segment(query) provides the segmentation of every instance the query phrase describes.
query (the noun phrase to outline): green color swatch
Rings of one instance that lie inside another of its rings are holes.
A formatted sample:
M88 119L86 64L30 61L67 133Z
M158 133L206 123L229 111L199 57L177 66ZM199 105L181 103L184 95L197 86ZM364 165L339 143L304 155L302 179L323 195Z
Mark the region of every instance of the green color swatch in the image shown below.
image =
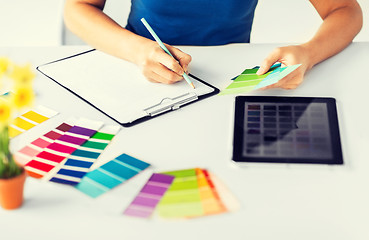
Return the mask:
M158 211L160 216L168 218L173 218L194 217L204 215L204 211L202 205L198 183L196 172L196 169L189 169L185 170L182 170L162 173L165 174L170 175L175 177L172 184L163 197L160 202L158 206Z
M298 68L301 64L284 67L282 68L280 63L273 65L268 72L262 75L257 75L256 73L259 68L257 67L250 69L246 69L236 78L232 82L229 86L219 93L219 95L246 93L251 91L257 89L268 86L277 82Z
M101 132L97 132L94 136L93 134L93 138L105 140L112 140L115 135L113 134L105 133Z

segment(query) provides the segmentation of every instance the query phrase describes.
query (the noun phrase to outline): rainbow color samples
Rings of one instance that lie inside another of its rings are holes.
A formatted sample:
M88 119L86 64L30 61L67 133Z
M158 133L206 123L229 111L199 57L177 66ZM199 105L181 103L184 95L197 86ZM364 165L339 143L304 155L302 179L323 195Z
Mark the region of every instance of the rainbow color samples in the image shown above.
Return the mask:
M55 175L55 172L58 166L64 163L69 155L73 153L78 147L84 143L93 135L100 129L103 124L102 122L88 120L82 118L76 122L76 125L72 126L66 131L55 139L40 152L35 156L27 163L25 165L25 169L28 175L36 178L40 178L49 179L51 175Z
M238 203L225 187L211 174L207 170L198 168L189 169L167 172L159 174L155 172L137 196L123 213L126 215L144 218L149 218L155 211L161 218L190 218L218 214L236 210L238 207Z
M62 164L58 166L54 172L55 174L50 176L49 180L54 182L66 184L75 185L79 183L84 176L90 169L90 168L100 155L105 149L112 140L119 130L119 126L110 126L108 125L103 127L94 134L89 139L79 146L77 146L76 150L72 153L69 156Z
M261 88L271 85L277 82L298 68L301 64L294 65L285 67L281 67L281 63L279 63L272 66L268 72L262 75L257 75L256 73L260 67L256 67L252 69L247 69L243 71L240 75L235 78L229 86L219 93L219 95L234 94L245 93Z
M54 129L33 141L14 154L17 163L24 166L29 176L59 183L73 185L77 185L88 171L89 173L90 168L116 135L121 127L110 125L103 126L102 122L88 120L82 118L77 121L75 118L70 118Z

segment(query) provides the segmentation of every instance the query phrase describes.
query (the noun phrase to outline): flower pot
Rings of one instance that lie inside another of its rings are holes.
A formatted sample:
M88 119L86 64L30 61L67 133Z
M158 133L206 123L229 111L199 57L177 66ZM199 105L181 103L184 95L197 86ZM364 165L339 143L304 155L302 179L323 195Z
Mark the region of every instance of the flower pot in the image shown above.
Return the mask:
M0 179L0 205L5 209L15 209L21 206L23 202L23 195L24 183L26 178L26 174L24 170L23 169L22 174L21 174L13 178L5 179Z

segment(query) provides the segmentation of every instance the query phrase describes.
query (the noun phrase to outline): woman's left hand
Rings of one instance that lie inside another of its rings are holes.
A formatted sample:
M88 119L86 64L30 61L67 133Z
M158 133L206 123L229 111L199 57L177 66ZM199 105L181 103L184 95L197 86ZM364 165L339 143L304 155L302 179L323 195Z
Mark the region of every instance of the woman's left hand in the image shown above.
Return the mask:
M264 59L257 73L259 75L265 74L269 70L271 66L277 62L281 63L283 67L298 64L303 64L291 73L276 83L260 89L263 89L261 90L273 88L294 89L298 87L302 83L305 73L312 67L310 61L309 53L307 49L302 45L297 45L293 46L280 47L275 49L270 53L268 57Z

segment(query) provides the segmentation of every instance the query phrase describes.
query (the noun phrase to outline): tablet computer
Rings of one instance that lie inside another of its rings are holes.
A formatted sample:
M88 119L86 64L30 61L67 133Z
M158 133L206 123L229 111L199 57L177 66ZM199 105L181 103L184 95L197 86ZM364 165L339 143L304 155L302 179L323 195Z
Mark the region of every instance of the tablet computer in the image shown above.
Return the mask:
M251 162L282 163L300 163L323 164L343 164L343 161L335 98L299 97L252 96L236 96L235 101L234 136L233 141L233 160L240 163Z

